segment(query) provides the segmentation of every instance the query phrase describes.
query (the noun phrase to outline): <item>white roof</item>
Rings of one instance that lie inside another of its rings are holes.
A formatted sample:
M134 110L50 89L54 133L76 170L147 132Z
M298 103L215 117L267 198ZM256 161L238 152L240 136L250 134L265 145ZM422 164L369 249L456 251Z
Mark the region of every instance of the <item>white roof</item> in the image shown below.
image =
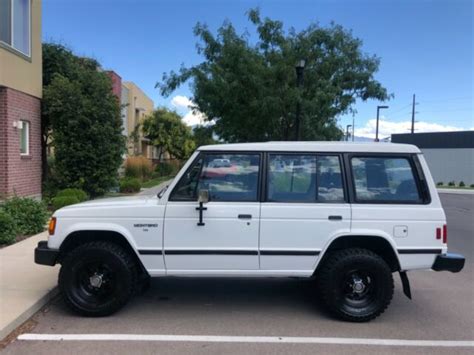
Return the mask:
M387 143L383 142L375 143L349 142L331 141L333 142L320 141L315 141L295 142L283 141L280 142L246 143L209 145L199 147L198 150L203 151L287 151L292 152L297 151L306 152L358 152L381 153L420 153L419 148L413 145L405 144Z

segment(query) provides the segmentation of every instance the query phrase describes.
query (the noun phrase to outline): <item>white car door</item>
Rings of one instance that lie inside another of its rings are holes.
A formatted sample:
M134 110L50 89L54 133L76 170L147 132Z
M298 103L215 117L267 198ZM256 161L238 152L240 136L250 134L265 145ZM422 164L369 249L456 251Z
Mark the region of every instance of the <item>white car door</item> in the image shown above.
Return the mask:
M310 275L313 271L322 250L332 237L350 232L351 216L351 208L344 194L341 159L339 155L303 153L299 154L269 153L266 175L266 195L261 208L260 249L260 264L262 270L273 270L277 273L300 275Z
M231 270L259 270L258 254L259 221L260 217L259 186L259 176L261 160L261 153L223 153L202 152L197 158L170 193L166 208L164 227L164 249L165 261L168 274L225 273ZM200 190L208 190L209 201L200 208L197 198Z

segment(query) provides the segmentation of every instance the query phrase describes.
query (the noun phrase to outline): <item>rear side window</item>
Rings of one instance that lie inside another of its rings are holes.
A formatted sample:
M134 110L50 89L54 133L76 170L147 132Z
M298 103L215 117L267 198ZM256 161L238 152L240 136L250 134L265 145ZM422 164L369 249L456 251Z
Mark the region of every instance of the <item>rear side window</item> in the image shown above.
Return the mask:
M344 202L344 194L339 157L335 156L305 155L293 154L269 154L267 193L267 201L272 202Z
M355 197L357 202L386 202L391 203L421 203L422 199L418 187L413 169L409 159L404 157L352 157L351 162L355 192Z

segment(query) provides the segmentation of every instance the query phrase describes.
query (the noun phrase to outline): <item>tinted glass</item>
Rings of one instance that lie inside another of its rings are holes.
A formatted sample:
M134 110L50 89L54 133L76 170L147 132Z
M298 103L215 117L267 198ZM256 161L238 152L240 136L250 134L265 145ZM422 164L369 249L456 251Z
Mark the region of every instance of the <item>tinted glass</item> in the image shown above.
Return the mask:
M260 158L260 154L209 154L205 156L203 166L199 180L199 185L198 189L204 189L209 191L210 201L257 201L258 181Z
M317 180L318 192L317 199L321 202L340 202L344 201L344 193L342 179L341 167L339 157L335 156L318 156L317 163Z
M339 158L335 156L295 155L277 155L271 154L269 161L267 200L275 202L340 202L344 200L342 180Z
M354 178L356 197L357 201L375 201L416 202L421 200L411 165L408 159L404 158L378 157L358 157L351 160Z
M197 196L198 190L197 191L199 175L201 171L202 163L202 158L199 158L191 167L182 177L174 189L170 198L171 200L192 201L197 200Z
M174 190L170 199L176 201L197 201L198 191L204 189L209 191L209 201L256 201L258 198L257 194L258 190L258 178L260 159L260 154L208 154L203 157L201 156L180 180Z

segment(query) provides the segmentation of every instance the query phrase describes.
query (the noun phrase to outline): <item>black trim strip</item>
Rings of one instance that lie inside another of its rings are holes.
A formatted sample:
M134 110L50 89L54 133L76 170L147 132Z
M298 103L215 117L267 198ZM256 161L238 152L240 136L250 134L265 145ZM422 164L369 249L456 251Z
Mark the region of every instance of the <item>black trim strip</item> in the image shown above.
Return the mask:
M442 253L442 249L399 249L398 252L400 254L440 254Z
M138 250L139 254L142 255L162 255L162 250L153 250L145 249L143 250Z
M304 250L299 251L295 251L277 250L261 250L259 255L272 255L293 256L316 256L320 254L320 251L302 251Z
M258 251L256 250L174 250L170 249L172 250L167 249L169 250L165 250L165 254L170 255L258 255Z

